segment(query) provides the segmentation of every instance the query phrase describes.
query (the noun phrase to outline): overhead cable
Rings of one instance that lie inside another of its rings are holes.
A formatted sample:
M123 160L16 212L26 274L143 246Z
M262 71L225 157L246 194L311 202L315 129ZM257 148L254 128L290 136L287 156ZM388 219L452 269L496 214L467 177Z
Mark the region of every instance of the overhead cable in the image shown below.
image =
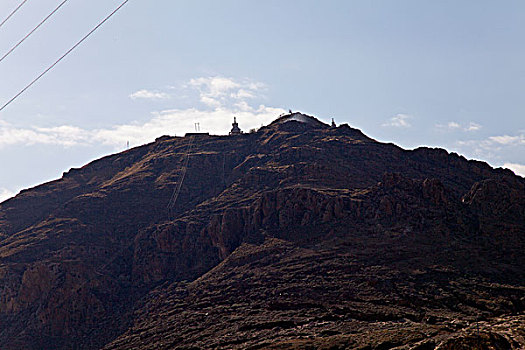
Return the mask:
M167 207L168 211L169 219L172 219L171 214L172 214L172 210L176 203L179 195L187 172L190 155L193 145L194 139L193 135L189 140L187 149L184 157L184 161L179 178L177 185L174 190L171 197Z
M69 0L64 0L47 16L35 27L27 34L15 45L6 53L0 58L0 62L1 62L8 56L17 48L39 28L50 18Z
M0 29L17 11L29 0L24 0L6 17L0 24Z
M125 0L103 20L87 34L73 46L63 55L37 77L0 108L0 112L2 111L15 100L33 85L52 69L61 61L73 51L81 44L98 29L116 13L130 0Z

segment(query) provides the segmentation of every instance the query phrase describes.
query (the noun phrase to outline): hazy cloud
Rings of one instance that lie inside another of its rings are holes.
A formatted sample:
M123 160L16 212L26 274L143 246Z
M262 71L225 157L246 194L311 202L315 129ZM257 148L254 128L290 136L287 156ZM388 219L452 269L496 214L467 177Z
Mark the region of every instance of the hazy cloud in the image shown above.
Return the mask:
M461 140L457 142L458 145L463 146L467 146L478 149L493 150L498 150L510 148L524 144L525 144L525 135L509 136L511 135L503 135L499 136L491 136L485 139L479 140Z
M394 116L389 120L389 121L383 124L382 125L382 126L387 127L391 127L406 128L411 127L411 125L408 120L412 118L411 116L404 114L398 114Z
M483 126L474 122L470 122L468 126L465 129L465 131L477 131L481 129L482 127Z
M11 191L7 189L3 188L0 188L0 203L14 196L16 194Z
M519 136L501 135L503 136L493 136L489 137L489 140L502 145L509 145L513 144L524 143L524 137L523 135Z
M56 127L48 128L33 127L31 128L22 128L16 127L6 122L2 122L0 125L0 147L20 144L25 145L44 144L49 145L72 146L87 142L90 140L90 136L89 132L77 127L65 125Z
M192 79L189 82L186 86L191 88L197 91L201 102L205 105L212 108L219 108L225 106L230 106L240 102L259 97L260 99L260 92L265 88L264 84L247 80L238 81L231 78L216 76L218 77L203 77Z
M514 163L506 163L502 166L505 168L507 168L513 171L516 175L521 175L519 176L525 177L525 165Z
M155 91L151 91L144 89L134 92L128 96L132 99L140 99L155 100L168 99L171 97L170 94L162 92Z
M520 134L518 135L497 135L478 140L462 140L455 142L461 151L461 152L477 158L486 160L501 164L501 162L509 161L509 155L514 158L525 155L525 134ZM508 162L507 164L516 164Z
M217 77L203 77L191 79L188 84L188 85L199 88L207 94L213 97L219 97L224 95L230 91L238 88L242 85L234 80L234 79L216 76Z
M479 124L474 122L471 122L467 125L463 125L460 123L453 121L449 121L446 125L442 124L438 124L434 125L439 129L454 130L460 130L468 132L472 132L480 130L483 127Z

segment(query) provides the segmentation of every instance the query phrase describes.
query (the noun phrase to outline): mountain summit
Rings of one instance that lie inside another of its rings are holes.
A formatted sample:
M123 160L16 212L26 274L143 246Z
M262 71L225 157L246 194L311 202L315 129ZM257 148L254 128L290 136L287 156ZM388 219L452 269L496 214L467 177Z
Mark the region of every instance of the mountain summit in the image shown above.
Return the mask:
M155 142L95 161L79 169L70 169L62 178L25 191L0 204L0 349L95 349L250 348L460 349L476 347L506 349L524 348L525 266L525 180L507 171L442 150L423 147L410 151L372 139L346 124L334 127L299 112L282 116L255 132L225 136L189 134L185 137L159 137Z

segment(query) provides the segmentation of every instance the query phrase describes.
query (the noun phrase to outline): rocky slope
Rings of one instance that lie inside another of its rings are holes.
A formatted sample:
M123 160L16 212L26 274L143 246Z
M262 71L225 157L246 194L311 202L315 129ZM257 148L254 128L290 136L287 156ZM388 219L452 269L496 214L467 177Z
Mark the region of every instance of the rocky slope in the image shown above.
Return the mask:
M63 178L23 192L0 205L0 349L12 349L249 348L464 349L469 348L519 349L524 347L525 267L525 179L503 170L438 149L421 148L409 151L371 139L345 124L334 129L311 117L296 114L280 118L255 133L229 137L202 135L158 138L154 143L110 156L64 174Z

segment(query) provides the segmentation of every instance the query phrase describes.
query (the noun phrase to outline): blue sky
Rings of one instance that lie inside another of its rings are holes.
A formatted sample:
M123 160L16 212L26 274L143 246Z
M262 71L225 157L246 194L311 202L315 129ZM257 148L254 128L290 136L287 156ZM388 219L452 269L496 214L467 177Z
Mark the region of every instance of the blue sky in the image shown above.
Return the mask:
M525 1L432 1L410 0L387 1L233 0L161 0L149 1L131 0L120 12L46 76L0 114L0 199L4 199L25 188L60 177L63 172L104 155L124 150L128 140L135 147L165 134L182 135L199 122L203 131L225 134L230 127L233 115L237 115L241 128L247 129L268 123L285 110L298 110L329 121L333 116L338 123L348 123L380 141L393 142L407 148L423 145L439 147L525 174ZM54 16L0 65L0 104L4 103L53 62L119 4L120 0L69 0ZM29 0L0 30L0 53L4 53L59 4L61 0ZM19 4L20 0L1 0L0 20Z

